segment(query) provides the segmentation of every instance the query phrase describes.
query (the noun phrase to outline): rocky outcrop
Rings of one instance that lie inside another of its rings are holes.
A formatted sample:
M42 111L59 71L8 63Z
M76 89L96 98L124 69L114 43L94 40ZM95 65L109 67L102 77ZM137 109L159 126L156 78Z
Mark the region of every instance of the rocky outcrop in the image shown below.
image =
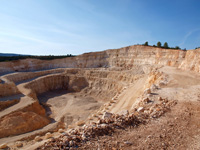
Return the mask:
M14 83L12 82L8 82L10 83L5 83L1 84L0 82L0 89L1 93L0 91L0 97L10 96L11 95L15 95L20 93L18 89Z
M143 68L144 67L137 67L137 69L136 70L120 72L121 71L112 71L108 69L83 69L66 69L65 74L71 77L80 76L80 75L84 77L87 81L88 82L88 86L87 87L83 89L82 93L86 93L94 96L99 99L103 101L105 100L106 102L109 98L110 99L120 91L124 88L123 87L129 84L133 83L139 78L144 75ZM83 82L79 81L76 81L76 85L77 83L80 87L80 84ZM72 85L68 85L68 88L72 87L70 86Z
M4 117L0 119L0 138L9 136L16 135L28 132L33 131L37 129L39 129L45 126L51 122L46 118L37 114L38 113L32 112L28 112L18 111L13 113L12 113L7 116Z
M190 50L186 52L185 58L178 67L179 68L185 70L189 70L197 72L200 72L200 55L199 55L200 53L200 49L195 49L197 50Z
M88 86L88 83L84 77L80 76L69 76L66 74L55 74L51 75L48 75L44 76L23 84L20 84L18 87L21 92L22 93L35 99L37 99L37 95L44 93L48 91L59 89L65 89L71 92L80 92L80 90Z
M85 77L73 76L69 76L69 81L66 87L65 88L70 92L79 92L86 87L88 87L89 83L88 85L88 82Z
M8 101L10 100L6 101L0 101L0 111L1 111L9 107L18 103L20 101L17 99L13 99L15 100L12 100Z
M36 79L26 83L22 84L21 83L18 87L22 94L32 97L37 99L36 96L42 93L52 90L59 89L64 89L62 88L67 87L67 84L69 80L69 77L63 75L58 74L54 75L49 75L42 77L40 77Z
M32 79L33 79L37 77L39 77L50 74L60 73L64 72L64 69L60 68L61 69L55 69L42 71L34 72L18 72L1 76L1 79L5 81L6 83L13 82L16 84L20 84L18 83L26 81Z
M9 136L16 135L32 131L43 127L50 123L50 120L47 118L46 117L44 108L37 102L32 103L32 104L20 109L20 108L16 111L14 111L0 118L0 138Z
M48 61L44 60L30 59L19 60L10 62L0 62L0 73L12 72L17 71L28 71L41 70L59 68L98 68L102 67L106 68L117 67L121 67L124 69L129 69L134 68L135 65L145 65L143 64L158 65L180 66L185 59L190 59L191 53L199 53L199 51L194 50L190 51L176 50L165 49L147 46L136 45L134 46L130 46L118 49L102 51L103 52L97 52L87 53L74 57L59 59ZM185 62L193 63L189 61Z

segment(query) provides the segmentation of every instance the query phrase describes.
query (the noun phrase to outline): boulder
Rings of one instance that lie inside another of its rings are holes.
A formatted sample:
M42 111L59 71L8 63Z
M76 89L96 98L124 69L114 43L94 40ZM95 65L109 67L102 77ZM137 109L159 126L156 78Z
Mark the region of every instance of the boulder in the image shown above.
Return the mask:
M83 126L85 123L85 121L83 120L79 121L75 124L78 126Z
M45 134L45 139L48 139L52 137L52 134L49 132Z
M140 107L136 110L139 112L143 112L144 111L144 107Z
M159 88L154 84L153 84L150 89L151 89L151 91L157 90Z
M145 103L148 103L152 101L147 97L145 99L144 97L142 101Z
M15 146L19 148L22 147L23 147L23 143L19 141L18 140L15 144Z
M42 138L40 136L36 136L34 140L37 142L42 141Z
M127 110L123 110L118 114L126 116L129 115L129 111Z
M6 149L8 147L6 143L0 145L0 149Z
M63 133L64 131L62 128L58 130L59 133Z
M108 112L105 112L102 117L102 119L111 119L113 114Z
M146 95L151 93L151 89L147 88L144 92L145 96Z

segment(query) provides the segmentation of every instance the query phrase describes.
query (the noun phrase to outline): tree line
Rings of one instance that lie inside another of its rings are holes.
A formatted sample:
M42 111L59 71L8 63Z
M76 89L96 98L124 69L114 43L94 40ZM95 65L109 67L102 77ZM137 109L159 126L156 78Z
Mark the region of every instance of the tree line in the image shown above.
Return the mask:
M34 56L30 55L26 56L21 55L17 56L0 56L0 62L10 61L24 59L30 58L33 59L48 60L59 59L69 57L73 57L76 55L68 54L67 55L53 56L55 55L41 56Z
M168 49L182 49L178 46L172 47L169 47L167 42L166 42L162 45L160 41L159 42L158 40L157 45L153 45L153 47L156 47ZM147 41L142 45L147 46L152 46L148 44L148 41ZM181 50L187 50L185 49L187 48L183 49Z

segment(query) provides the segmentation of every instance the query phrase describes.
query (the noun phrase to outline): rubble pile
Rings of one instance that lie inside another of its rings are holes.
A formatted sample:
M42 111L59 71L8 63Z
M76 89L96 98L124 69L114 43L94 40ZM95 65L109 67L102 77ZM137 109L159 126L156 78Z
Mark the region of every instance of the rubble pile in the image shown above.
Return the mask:
M73 148L77 148L79 147L88 141L93 138L98 138L98 136L111 135L117 130L122 129L124 129L128 127L136 127L158 117L162 116L165 112L169 111L171 107L175 105L177 102L173 100L169 100L158 97L157 100L151 100L147 98L142 99L138 105L138 106L139 107L134 109L129 112L121 114L114 114L107 112L104 113L103 117L96 122L92 122L91 124L82 126L75 129L70 129L66 132L63 132L61 136L58 138L50 138L48 142L47 142L42 146L36 149L38 150L45 149L61 149L63 150Z

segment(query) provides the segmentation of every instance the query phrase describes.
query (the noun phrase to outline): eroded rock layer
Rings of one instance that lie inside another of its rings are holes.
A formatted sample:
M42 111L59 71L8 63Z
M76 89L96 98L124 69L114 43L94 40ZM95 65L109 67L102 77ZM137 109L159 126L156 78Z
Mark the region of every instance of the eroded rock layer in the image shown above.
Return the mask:
M9 62L0 62L0 73L12 72L17 71L29 71L49 69L60 68L88 68L111 67L123 67L123 69L130 69L134 67L134 65L140 65L144 64L155 65L155 64L159 65L163 65L176 66L185 69L193 70L197 71L199 70L197 66L199 60L196 54L198 54L200 50L193 50L189 51L165 49L147 46L135 45L136 46L131 46L118 49L110 50L99 52L87 53L74 57L54 60L48 61L33 59L28 59Z
M40 128L50 123L50 120L46 118L44 108L41 107L38 102L33 102L32 104L27 106L22 109L17 109L19 110L10 113L0 118L0 138L13 135L16 135L32 131Z
M138 112L145 112L145 108L143 105L135 110L136 106L140 105L141 99L146 104L156 101L152 97L158 98L157 93L162 92L161 88L170 82L172 87L178 83L169 79L172 78L167 74L173 73L174 79L181 80L183 76L174 75L174 71L163 67L168 66L184 70L199 72L199 50L192 50L188 51L164 49L147 46L136 45L118 49L104 51L100 52L88 53L74 57L47 61L32 59L21 60L9 62L0 62L0 74L5 74L0 77L0 99L1 103L0 112L0 138L11 136L22 135L24 139L27 132L40 130L39 134L49 131L55 131L60 128L70 128L94 123L100 121L102 116L108 112L116 114L129 112L130 110ZM152 113L149 107L146 112ZM151 92L155 89L157 89L156 93ZM172 95L167 97L174 97Z

